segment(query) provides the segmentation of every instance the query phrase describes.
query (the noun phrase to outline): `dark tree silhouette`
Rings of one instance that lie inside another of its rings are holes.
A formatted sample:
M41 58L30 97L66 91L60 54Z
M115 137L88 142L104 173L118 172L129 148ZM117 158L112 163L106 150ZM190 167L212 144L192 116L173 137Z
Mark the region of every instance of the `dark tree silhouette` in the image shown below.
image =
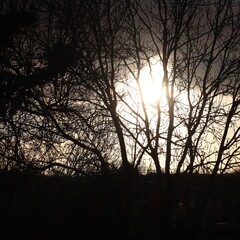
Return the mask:
M121 172L121 214L123 239L127 239L130 232L134 179L136 172L145 173L144 168L149 165L149 171L155 172L157 177L156 198L156 222L158 236L169 231L172 226L168 220L175 217L173 210L179 190L184 184L183 204L187 233L192 234L199 227L218 174L234 172L239 168L239 142L240 138L239 115L240 98L239 71L239 4L237 0L205 1L184 0L180 1L150 1L132 0L124 1L104 0L100 1L74 0L20 1L2 1L0 15L2 31L0 38L0 124L1 128L0 149L1 168L9 170L14 168L41 172L45 174L59 174L75 176L88 176L96 173L107 177L116 171ZM150 82L152 76L143 75L147 68L152 74L157 65L159 71L157 76L152 75L161 82L158 99L150 104L146 99L141 81ZM197 203L193 196L194 185L192 179L195 173L207 173L210 177L201 191L201 200ZM186 185L181 182L182 176L186 176Z

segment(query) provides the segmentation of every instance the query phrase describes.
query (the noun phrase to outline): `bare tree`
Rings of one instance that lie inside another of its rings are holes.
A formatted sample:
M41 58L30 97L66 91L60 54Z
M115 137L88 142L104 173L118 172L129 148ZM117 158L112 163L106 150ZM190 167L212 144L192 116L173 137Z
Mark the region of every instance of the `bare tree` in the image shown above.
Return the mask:
M147 106L142 96L142 117L140 127L146 136L146 151L152 158L159 178L160 202L160 211L162 228L169 218L172 193L173 188L177 185L177 181L172 182L171 174L177 177L181 172L191 176L195 171L212 175L202 202L205 207L207 199L213 185L213 181L217 173L223 173L229 170L233 170L239 163L239 120L238 116L239 106L239 49L237 45L239 38L239 27L237 23L239 19L239 4L235 1L190 1L150 1L146 3L139 1L133 1L130 13L132 29L132 50L135 51L134 58L136 71L132 73L133 78L139 83L143 63L154 57L159 61L163 69L162 84L159 89L160 97L153 108L156 123L152 127ZM161 178L163 172L166 180ZM203 210L202 206L199 211Z
M81 19L82 6L80 2L57 1L59 2L47 1L42 2L40 7L38 1L30 2L19 1L19 2L6 3L2 18L11 18L13 14L24 20L29 15L34 17L34 22L28 30L25 25L17 27L5 37L9 37L12 42L7 44L3 41L3 45L1 73L3 79L1 83L2 109L2 120L3 126L10 123L20 133L18 143L21 150L22 162L29 167L45 171L54 167L66 169L83 173L79 168L85 162L93 166L94 172L101 166L102 170L106 172L108 167L105 159L109 159L109 152L103 153L104 145L109 144L109 148L114 149L113 144L114 140L111 136L111 124L109 124L108 117L98 100L94 100L92 91L79 84L76 74L76 66L77 54L83 56L84 42L76 42L76 38L87 38L87 29L83 30L86 24L86 19ZM78 31L72 21L72 14L80 14L75 19L79 24ZM3 152L4 157L9 157L7 152ZM3 127L3 136L7 130ZM70 68L75 71L70 74ZM92 168L86 167L88 172ZM27 18L27 24L31 21ZM108 160L113 163L114 159ZM79 159L82 160L79 166Z
M7 168L16 165L44 171L50 173L55 172L76 175L90 174L98 172L107 175L110 169L120 169L123 174L122 219L125 238L129 231L128 226L131 209L131 198L134 172L147 162L153 163L158 180L158 220L159 234L168 229L168 221L172 214L173 196L179 186L180 175L189 176L184 204L188 219L194 218L193 224L197 225L211 192L216 175L234 171L239 165L239 95L239 4L236 0L206 1L185 0L181 1L147 1L135 0L122 2L107 0L97 2L85 1L46 0L32 4L27 1L22 1L9 10L2 11L1 17L5 18L24 10L24 15L34 20L29 28L24 24L3 35L1 49L1 90L1 127L2 135L0 143L2 165ZM190 180L195 172L207 173L211 176L208 186L202 194L201 206L192 207L190 193L193 188ZM151 75L153 80L159 77L159 94L156 100L149 105L142 82L150 83ZM152 73L158 65L158 76ZM150 77L143 74L146 68Z

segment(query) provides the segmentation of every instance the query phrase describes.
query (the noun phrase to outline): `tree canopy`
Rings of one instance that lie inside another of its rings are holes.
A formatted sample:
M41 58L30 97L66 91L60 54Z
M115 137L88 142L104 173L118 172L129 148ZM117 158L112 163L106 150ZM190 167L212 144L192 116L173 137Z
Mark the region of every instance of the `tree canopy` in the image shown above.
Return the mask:
M1 23L3 31L1 35L1 134L1 168L21 167L33 167L45 170L64 172L68 174L81 174L85 172L106 171L128 165L141 171L148 168L159 173L204 172L214 172L237 171L239 162L239 46L238 5L236 1L156 1L126 1L122 3L106 0L96 3L85 1L65 1L36 1L2 1L1 6ZM149 104L145 98L140 81L150 84L153 68L158 63L161 73L153 78L159 78L162 84L158 86L159 100ZM149 73L144 75L144 68L149 68Z

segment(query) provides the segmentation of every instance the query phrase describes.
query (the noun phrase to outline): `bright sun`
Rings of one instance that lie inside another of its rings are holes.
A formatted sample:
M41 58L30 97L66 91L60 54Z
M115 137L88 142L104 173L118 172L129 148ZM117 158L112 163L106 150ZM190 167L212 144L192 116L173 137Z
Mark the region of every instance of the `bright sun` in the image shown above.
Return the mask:
M151 60L151 67L148 65L144 67L141 71L139 80L140 86L142 92L143 100L146 103L144 104L153 105L155 104L160 100L162 92L162 86L163 72L162 67L159 61L155 60Z

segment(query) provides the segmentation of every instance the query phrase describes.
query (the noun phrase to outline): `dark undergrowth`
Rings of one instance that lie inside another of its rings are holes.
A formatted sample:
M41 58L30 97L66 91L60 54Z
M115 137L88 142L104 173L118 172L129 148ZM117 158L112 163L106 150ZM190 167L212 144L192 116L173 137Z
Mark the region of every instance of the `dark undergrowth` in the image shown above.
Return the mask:
M47 240L64 239L100 239L122 240L121 203L121 180L119 175L113 175L110 181L100 176L82 177L36 176L28 174L10 173L0 173L0 229L1 239L43 239ZM218 178L201 225L195 235L195 239L239 239L240 221L240 176L225 176ZM159 239L156 235L157 230L156 217L155 175L137 176L134 182L134 189L132 197L132 206L129 221L129 239L136 240L152 240ZM168 226L162 239L187 239L188 220L185 216L183 194L187 180L182 177L178 183L178 189L175 193ZM208 175L196 175L192 181L193 190L191 194L190 206L197 204L198 197L201 193L201 189L207 181Z

